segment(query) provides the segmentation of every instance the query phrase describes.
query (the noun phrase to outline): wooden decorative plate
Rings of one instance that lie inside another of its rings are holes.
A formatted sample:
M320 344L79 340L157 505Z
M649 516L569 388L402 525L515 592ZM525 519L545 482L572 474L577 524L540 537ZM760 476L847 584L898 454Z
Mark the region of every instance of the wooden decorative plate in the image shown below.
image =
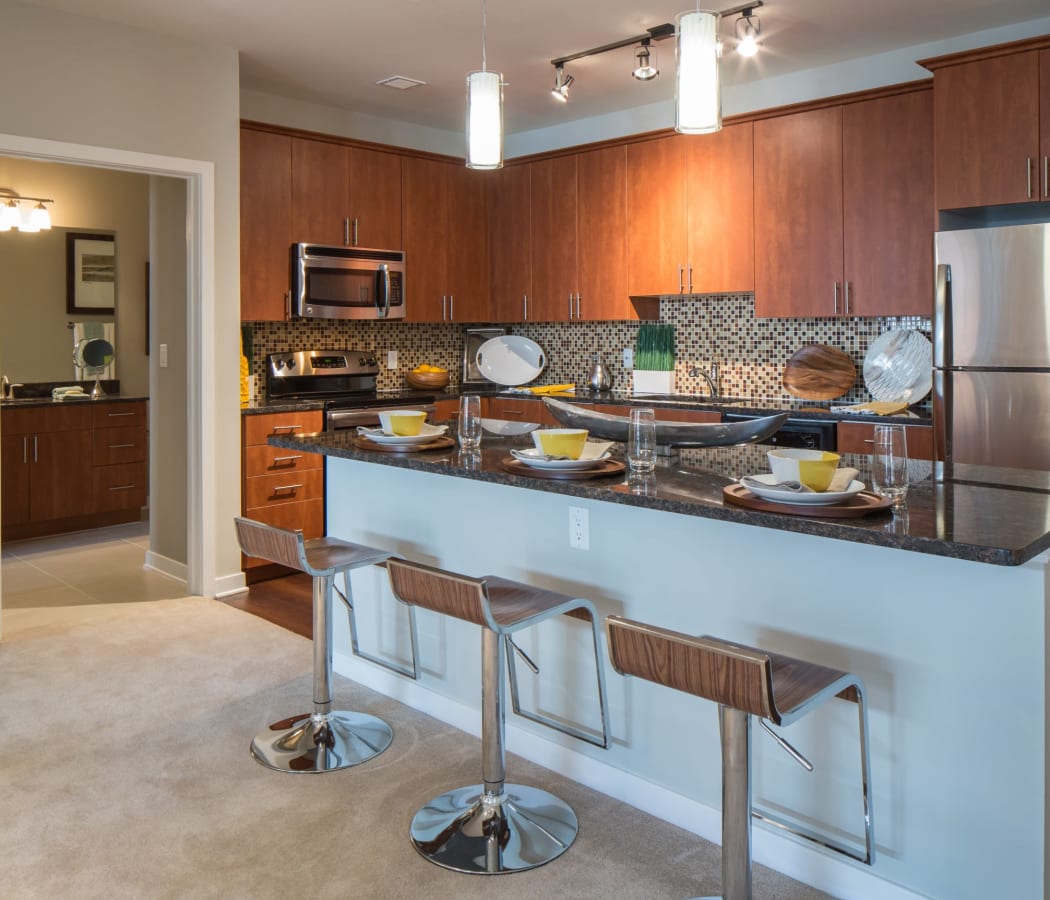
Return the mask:
M568 480L580 480L617 475L625 471L626 467L624 462L612 459L605 459L592 468L575 470L549 469L540 469L528 465L508 455L501 460L501 466L504 470L513 474L545 479Z
M826 400L838 398L849 391L856 381L857 371L852 359L842 350L822 344L810 344L797 351L785 365L782 380L785 390L792 395L803 399Z
M892 499L866 491L861 491L841 503L822 505L795 505L761 499L739 484L735 483L723 487L723 496L725 501L733 505L761 511L822 518L845 518L860 517L890 509L892 505Z
M359 435L354 438L354 445L359 449L376 452L393 453L410 453L451 448L456 446L456 439L446 435L437 436L432 440L423 443L394 445L376 443L363 436Z

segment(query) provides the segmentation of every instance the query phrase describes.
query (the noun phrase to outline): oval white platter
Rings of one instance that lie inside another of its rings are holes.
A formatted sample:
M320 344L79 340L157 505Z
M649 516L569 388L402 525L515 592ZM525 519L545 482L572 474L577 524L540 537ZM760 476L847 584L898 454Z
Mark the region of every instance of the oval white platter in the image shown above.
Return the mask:
M869 347L864 360L862 372L865 384L875 400L883 401L917 403L930 392L932 385L932 346L927 338L918 331L903 329L885 332L875 339Z
M479 347L476 356L476 362L480 373L491 382L506 385L521 385L533 380L542 372L546 361L542 348L532 340L518 335L501 335L487 341Z
M743 486L762 499L794 505L830 505L847 500L855 494L863 490L865 486L863 482L854 479L845 491L837 492L822 492L802 493L768 487L761 487L753 482L761 482L767 485L772 485L778 483L777 478L770 473L749 476L749 482Z

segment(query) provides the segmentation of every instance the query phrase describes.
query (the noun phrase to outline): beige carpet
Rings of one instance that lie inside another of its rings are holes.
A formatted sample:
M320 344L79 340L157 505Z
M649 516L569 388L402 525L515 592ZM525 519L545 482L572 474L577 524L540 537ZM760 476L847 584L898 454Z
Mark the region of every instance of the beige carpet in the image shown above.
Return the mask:
M269 721L308 709L310 642L257 618L214 601L189 598L79 607L69 616L53 610L13 610L5 615L5 638L0 651L0 896L15 898L413 898L686 898L718 892L720 850L690 834L515 757L509 759L510 779L542 785L571 803L581 820L581 836L563 857L538 870L495 878L455 874L430 864L415 853L407 837L407 826L418 805L445 789L477 781L480 773L478 742L471 736L343 679L337 679L337 705L375 713L391 722L396 738L384 755L353 769L321 776L284 775L262 768L247 753L251 736ZM800 900L827 896L756 866L756 897Z

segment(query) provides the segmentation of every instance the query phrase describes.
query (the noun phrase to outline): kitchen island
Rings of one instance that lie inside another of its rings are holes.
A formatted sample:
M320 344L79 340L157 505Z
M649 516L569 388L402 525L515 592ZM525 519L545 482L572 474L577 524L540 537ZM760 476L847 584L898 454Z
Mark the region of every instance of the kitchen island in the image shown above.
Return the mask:
M853 671L866 680L869 700L877 861L871 869L757 826L754 858L840 897L1037 897L1044 891L1047 549L1050 545L1050 495L959 484L913 486L906 513L845 520L803 518L724 505L721 489L738 475L765 471L763 447L686 450L648 480L557 481L512 475L500 465L510 446L525 446L530 438L485 436L480 455L443 452L404 454L361 451L347 432L300 438L271 438L269 443L327 455L328 532L471 575L492 573L592 599L602 614L619 614L690 633L707 633ZM510 750L718 841L721 772L715 706L609 672L613 746L604 752L511 716L508 731ZM785 734L817 767L810 775L755 729L755 803L784 811L839 837L859 837L861 812L854 709L836 702L791 727ZM346 629L336 635L337 671L463 728L478 731L477 629L439 616L420 615L423 678L419 683L403 681L351 656ZM524 701L592 727L598 719L587 688L586 633L567 619L524 639L524 648L541 666L541 674ZM407 644L380 571L354 575L359 599L381 600L361 638L384 652L403 653ZM569 549L569 506L587 511L589 550ZM846 457L843 462L865 469L865 459Z

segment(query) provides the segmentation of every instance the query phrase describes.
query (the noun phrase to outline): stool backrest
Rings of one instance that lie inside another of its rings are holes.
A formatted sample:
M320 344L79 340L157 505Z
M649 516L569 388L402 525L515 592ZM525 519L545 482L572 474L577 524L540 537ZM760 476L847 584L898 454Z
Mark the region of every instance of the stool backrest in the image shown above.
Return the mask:
M386 564L393 593L402 602L468 621L486 627L492 627L488 606L484 580L454 573L402 559L389 558Z
M779 718L772 695L772 670L770 658L761 652L739 647L708 637L696 637L615 616L605 619L610 660L616 672L642 678L777 722Z
M308 567L302 531L289 531L252 520L235 516L235 522L238 540L241 548L246 555L261 558L302 571L307 571Z

